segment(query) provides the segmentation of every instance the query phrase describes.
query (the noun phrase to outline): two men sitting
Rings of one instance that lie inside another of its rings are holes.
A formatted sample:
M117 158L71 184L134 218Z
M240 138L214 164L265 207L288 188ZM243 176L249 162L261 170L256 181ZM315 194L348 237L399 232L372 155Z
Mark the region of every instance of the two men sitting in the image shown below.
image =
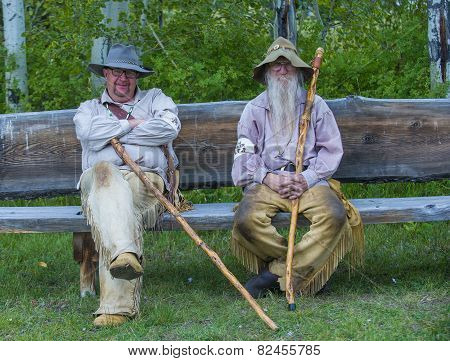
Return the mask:
M235 215L231 244L232 252L247 269L258 274L244 285L254 298L263 297L269 290L284 289L285 262L287 243L270 222L279 211L291 212L292 200L300 198L300 210L311 222L310 229L295 247L293 266L294 290L306 294L314 294L322 288L347 252L356 251L353 238L354 230L361 226L360 219L330 178L337 169L343 154L341 138L334 116L322 98L316 95L306 141L302 171L296 176L294 167L300 117L305 107L306 93L303 84L312 76L312 68L300 59L294 45L284 38L279 38L269 47L266 58L254 69L254 79L268 87L265 91L246 105L238 125L238 139L232 173L234 185L244 187L244 194ZM119 325L138 314L142 284L142 228L154 227L162 210L156 199L114 151L110 143L111 139L117 138L159 191L176 193L177 182L170 179L174 171L169 165L179 165L171 144L182 129L175 103L159 89L141 90L137 85L138 79L151 74L151 69L142 66L134 47L117 44L112 47L104 64L90 64L88 69L105 78L107 86L100 99L92 99L81 104L74 118L77 136L81 143L83 173L80 179L83 211L89 222L96 247L99 252L100 304L94 324L98 326Z

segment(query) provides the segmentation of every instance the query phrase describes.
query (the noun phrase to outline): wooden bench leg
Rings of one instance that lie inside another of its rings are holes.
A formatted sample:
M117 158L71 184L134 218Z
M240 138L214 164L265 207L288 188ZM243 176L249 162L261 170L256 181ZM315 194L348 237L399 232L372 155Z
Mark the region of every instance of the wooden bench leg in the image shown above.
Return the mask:
M96 294L95 290L96 270L98 263L98 254L95 249L95 245L90 232L79 232L77 233L73 232L73 254L75 261L80 262L80 294L82 298L88 296L95 296Z

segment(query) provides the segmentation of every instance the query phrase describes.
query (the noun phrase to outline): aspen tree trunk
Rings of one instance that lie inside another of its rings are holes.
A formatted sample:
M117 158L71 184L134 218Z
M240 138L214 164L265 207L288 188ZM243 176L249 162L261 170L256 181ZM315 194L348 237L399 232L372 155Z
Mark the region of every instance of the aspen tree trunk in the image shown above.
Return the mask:
M142 0L143 6L143 12L140 19L141 23L141 26L144 27L146 26L147 22L146 12L148 8L148 0Z
M163 0L159 0L160 6L160 10L158 14L158 21L159 29L162 29L164 20L163 15Z
M5 68L6 103L9 108L15 112L23 111L23 104L28 94L27 79L26 50L26 46L24 34L25 30L24 5L22 0L2 0L2 4L4 31L4 44L6 49Z
M119 15L123 12L128 13L128 1L107 1L104 8L102 10L104 17L103 21L106 26L110 28L117 28L124 25L119 20ZM91 63L103 64L106 59L109 48L113 45L113 39L105 37L99 37L94 40L91 52ZM93 74L91 76L91 83L94 91L104 86L104 80Z
M449 6L447 0L428 0L428 38L430 61L430 77L432 90L439 84L450 83L450 47ZM447 97L450 98L450 88L448 88Z
M274 0L275 17L274 22L274 39L281 36L289 40L296 46L297 44L297 34L296 11L295 0Z
M159 12L158 13L158 23L159 29L162 29L164 20L163 15L163 0L159 0L160 8ZM146 14L145 14L148 8L148 4L149 0L142 0L144 8L144 12L141 17L141 24L144 28L147 24L147 19Z

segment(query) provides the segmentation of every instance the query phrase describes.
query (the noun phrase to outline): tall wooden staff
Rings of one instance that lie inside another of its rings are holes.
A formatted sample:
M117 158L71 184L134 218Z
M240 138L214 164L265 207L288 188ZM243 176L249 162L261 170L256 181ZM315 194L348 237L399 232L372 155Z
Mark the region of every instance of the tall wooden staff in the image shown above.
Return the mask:
M315 57L312 62L313 71L314 71L309 87L304 111L301 118L296 154L296 173L297 175L302 171L303 163L304 146L306 140L306 136L311 116L311 112L316 91L316 85L323 56L324 51L321 47L316 50ZM288 309L294 312L295 308L294 294L292 280L292 264L293 260L295 236L297 228L297 224L299 205L299 198L292 201L292 211L291 218L288 241L288 247L286 259L286 297L288 301Z
M116 152L120 157L132 170L140 179L148 189L148 190L152 192L162 205L172 214L195 243L210 257L213 262L231 283L242 295L249 303L263 321L273 330L277 330L278 326L268 317L254 299L231 272L227 268L216 253L207 246L200 238L181 215L178 211L165 197L158 189L153 186L148 178L138 165L131 159L117 138L112 138L111 143Z

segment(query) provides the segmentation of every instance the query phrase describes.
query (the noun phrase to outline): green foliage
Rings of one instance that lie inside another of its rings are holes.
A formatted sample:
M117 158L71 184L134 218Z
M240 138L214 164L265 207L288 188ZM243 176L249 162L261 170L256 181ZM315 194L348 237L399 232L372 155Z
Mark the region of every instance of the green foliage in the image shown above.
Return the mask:
M100 0L55 0L51 1L29 0L26 3L26 28L27 58L29 77L29 110L47 110L64 109L77 107L79 103L90 97L89 75L86 69L90 59L91 39L101 35L104 30L101 24L102 16L100 9L104 2Z
M335 8L330 8L330 1L319 1L324 26L320 25L315 17L308 17L301 26L300 44L305 54L313 54L316 47L321 44L325 49L324 64L321 70L321 77L317 91L328 98L342 97L351 94L377 98L425 98L445 95L441 88L436 92L430 91L427 33L427 4L426 0L404 1L359 1L346 0L333 3Z
M256 2L244 1L220 1L214 2L206 0L192 1L173 1L164 9L153 6L156 2L150 2L149 9L146 13L147 21L146 30L142 29L132 38L140 38L141 46L152 49L144 54L144 60L153 66L157 73L157 77L144 80L143 84L150 86L155 85L162 88L176 100L182 102L193 102L216 101L232 99L248 99L256 93L259 86L251 79L251 69L261 56L270 41L269 30L270 19L267 9ZM161 29L155 20L162 9L164 22ZM160 44L154 35L153 31L157 34Z
M271 1L229 0L148 0L146 9L143 1L129 1L129 12L119 15L125 26L115 29L102 22L102 0L26 0L26 31L29 95L26 109L35 111L74 108L82 101L99 95L92 91L90 76L86 68L90 61L92 40L103 35L111 42L134 43L141 51L144 63L156 70L156 75L143 79L140 84L141 88L160 87L178 103L250 99L261 91L262 87L252 80L252 69L263 57L272 40L273 12ZM392 1L318 0L322 23L315 17L311 1L300 1L298 46L305 61L309 61L318 45L325 48L325 59L317 92L326 98L344 97L351 94L380 98L416 98L444 96L446 89L444 85L430 92L427 34L426 0ZM0 91L0 112L6 112L3 87ZM0 48L0 61L5 64L5 50ZM4 78L4 69L0 73L0 77Z

